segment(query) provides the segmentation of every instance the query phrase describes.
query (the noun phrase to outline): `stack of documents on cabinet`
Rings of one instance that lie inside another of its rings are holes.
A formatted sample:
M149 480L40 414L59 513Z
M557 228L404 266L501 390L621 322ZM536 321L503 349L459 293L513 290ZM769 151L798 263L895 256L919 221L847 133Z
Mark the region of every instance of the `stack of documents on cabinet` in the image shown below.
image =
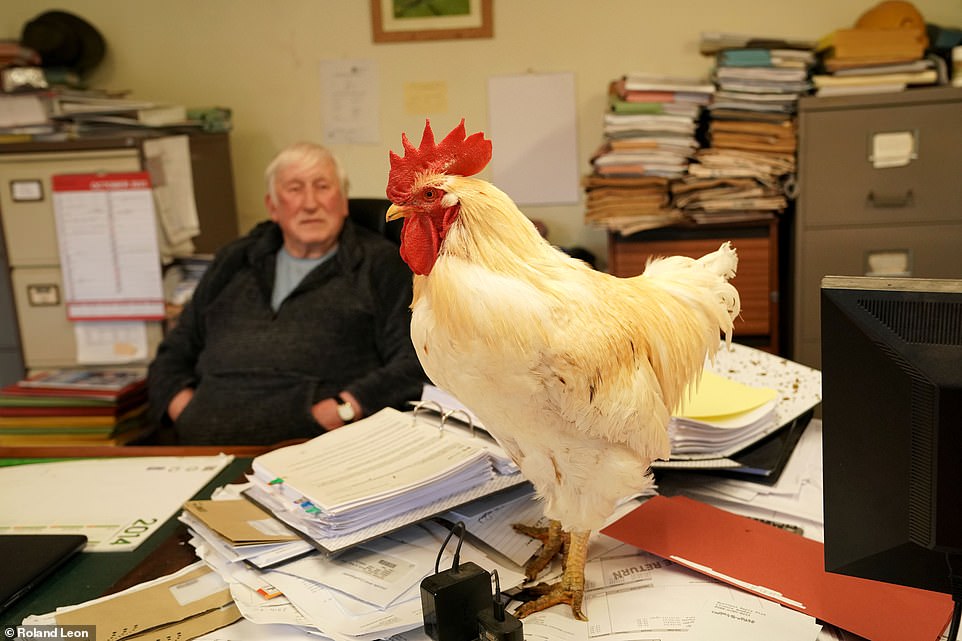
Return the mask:
M448 530L433 522L410 526L373 541L369 541L331 558L300 540L269 515L239 497L243 485L232 485L217 490L212 500L187 503L180 519L189 526L190 542L200 558L228 584L233 601L243 617L254 624L288 626L299 631L338 640L384 639L422 625L419 582L434 572L436 562L443 570L452 566L455 541L438 556ZM518 568L506 567L465 541L461 547L461 563L470 560L489 570L497 569L503 588L520 584L524 578Z
M449 425L442 425L424 414L415 416L387 408L345 429L330 432L305 443L275 450L254 459L247 497L313 541L323 551L333 553L428 518L460 504L524 482L523 478L515 469L503 474L508 457L488 437Z

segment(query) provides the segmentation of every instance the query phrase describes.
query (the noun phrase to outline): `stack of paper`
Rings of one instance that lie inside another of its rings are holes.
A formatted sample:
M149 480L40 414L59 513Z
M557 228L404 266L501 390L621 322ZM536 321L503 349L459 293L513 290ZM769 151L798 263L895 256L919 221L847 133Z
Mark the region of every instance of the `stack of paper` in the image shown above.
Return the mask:
M592 537L585 572L584 610L589 621L574 621L567 606L556 606L524 618L524 632L527 639L590 639L594 641L623 641L627 639L669 639L677 641L710 639L717 641L816 641L821 625L812 616L786 608L760 597L731 587L670 560L644 552L631 545L620 544L606 535Z
M945 84L947 77L947 69L944 61L935 54L930 57L902 62L841 66L832 71L816 74L812 78L818 96L831 96L874 93L888 93L901 91L911 86Z
M713 455L706 451L693 454L673 451L669 461L654 461L652 469L736 469L741 465L730 457L757 443L767 436L788 427L804 416L821 401L821 375L819 371L776 355L750 347L734 343L730 346L721 346L713 361L706 364L706 370L722 377L733 384L742 384L737 394L732 395L731 399L747 405L741 409L748 411L740 417L714 418L716 431L732 430L732 426L741 430L733 440ZM716 389L715 393L705 397L711 407L713 397L718 400L719 393L709 378L709 390ZM718 410L697 409L704 404L700 402L694 407L697 413L710 413ZM773 420L768 420L769 403L775 403L772 408ZM727 439L723 433L715 437L716 443ZM747 408L754 402L758 402L752 410ZM775 397L768 397L772 389Z
M655 497L601 531L605 534L725 583L731 587L777 603L866 639L877 641L930 641L938 638L948 622L952 611L951 596L945 594L826 572L824 568L824 548L820 543L683 497ZM764 638L789 638L780 631L767 634ZM697 638L723 639L714 633ZM739 634L738 639L755 638Z
M766 219L782 212L789 202L781 184L787 176L794 173L797 136L795 115L799 97L811 91L809 76L815 57L810 45L763 38L718 38L718 34L703 32L701 52L714 58L715 65L711 73L716 87L712 103L707 106L707 144L696 153L683 180L672 186L673 203L696 222L703 223Z
M268 513L253 503L239 496L223 496L229 492L222 491L223 498L216 500L188 501L178 519L185 524L220 556L230 562L242 562L257 568L265 568L315 551L314 547Z
M776 403L776 390L769 388L749 386L705 370L695 392L685 402L681 410L673 416L669 425L669 433L671 441L672 458L714 458L733 454L777 427L775 411Z
M302 444L272 451L254 459L248 497L317 543L322 549L332 552L343 549L439 513L449 508L523 482L520 473L500 474L495 468L494 443L447 425L441 430L436 423L388 408L351 426L350 430L337 430Z
M192 543L199 557L229 585L231 596L244 617L254 623L292 626L303 632L335 639L379 640L421 626L422 622L419 582L433 572L446 531L436 524L413 526L355 547L333 558L308 547L297 552L295 548L301 541L278 521L247 501L237 499L241 486L228 486L215 493L214 500L188 503L181 520L189 526ZM520 584L524 576L515 568L506 567L465 542L461 550L461 562L471 560L489 570L497 569L503 588ZM442 570L451 566L455 546L450 544L441 557ZM248 554L249 549L260 549L255 555ZM271 563L263 563L272 555Z
M691 156L699 145L695 134L703 106L711 103L714 85L702 79L671 77L647 73L632 73L610 83L608 95L609 110L604 117L604 141L592 157L592 175L585 181L586 199L586 220L625 234L678 222L682 217L669 203L668 181L685 175Z
M670 474L658 475L658 491L667 496L684 495L732 512L773 523L817 541L823 541L821 431L820 421L812 421L805 429L776 482L769 485L753 481L677 471Z

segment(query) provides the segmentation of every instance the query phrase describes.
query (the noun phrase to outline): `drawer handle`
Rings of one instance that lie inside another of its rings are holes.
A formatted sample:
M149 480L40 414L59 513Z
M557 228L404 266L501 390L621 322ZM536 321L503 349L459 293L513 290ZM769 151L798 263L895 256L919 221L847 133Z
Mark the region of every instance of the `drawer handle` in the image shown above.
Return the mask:
M870 191L867 196L867 200L870 205L875 207L884 208L904 207L912 204L914 199L913 191L909 188L905 193L900 195L896 194L877 194L873 191Z

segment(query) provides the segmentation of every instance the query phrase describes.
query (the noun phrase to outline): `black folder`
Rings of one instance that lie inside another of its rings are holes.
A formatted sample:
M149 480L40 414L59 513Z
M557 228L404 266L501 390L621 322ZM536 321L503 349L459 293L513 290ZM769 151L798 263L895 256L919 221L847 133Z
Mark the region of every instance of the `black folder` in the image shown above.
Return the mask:
M83 549L87 541L87 537L83 535L67 534L9 534L0 536L0 613L5 610L32 588L50 576L69 559Z

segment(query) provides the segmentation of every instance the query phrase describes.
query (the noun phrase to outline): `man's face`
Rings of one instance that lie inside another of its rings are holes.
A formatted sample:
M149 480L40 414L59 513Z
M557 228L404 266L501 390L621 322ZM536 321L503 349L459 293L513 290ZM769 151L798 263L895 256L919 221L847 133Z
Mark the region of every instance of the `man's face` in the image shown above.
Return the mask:
M281 168L275 176L276 203L267 195L266 204L272 220L276 221L283 232L285 247L291 255L300 258L313 258L322 256L334 247L348 212L346 195L342 191L333 162L327 159L311 164L292 164Z

